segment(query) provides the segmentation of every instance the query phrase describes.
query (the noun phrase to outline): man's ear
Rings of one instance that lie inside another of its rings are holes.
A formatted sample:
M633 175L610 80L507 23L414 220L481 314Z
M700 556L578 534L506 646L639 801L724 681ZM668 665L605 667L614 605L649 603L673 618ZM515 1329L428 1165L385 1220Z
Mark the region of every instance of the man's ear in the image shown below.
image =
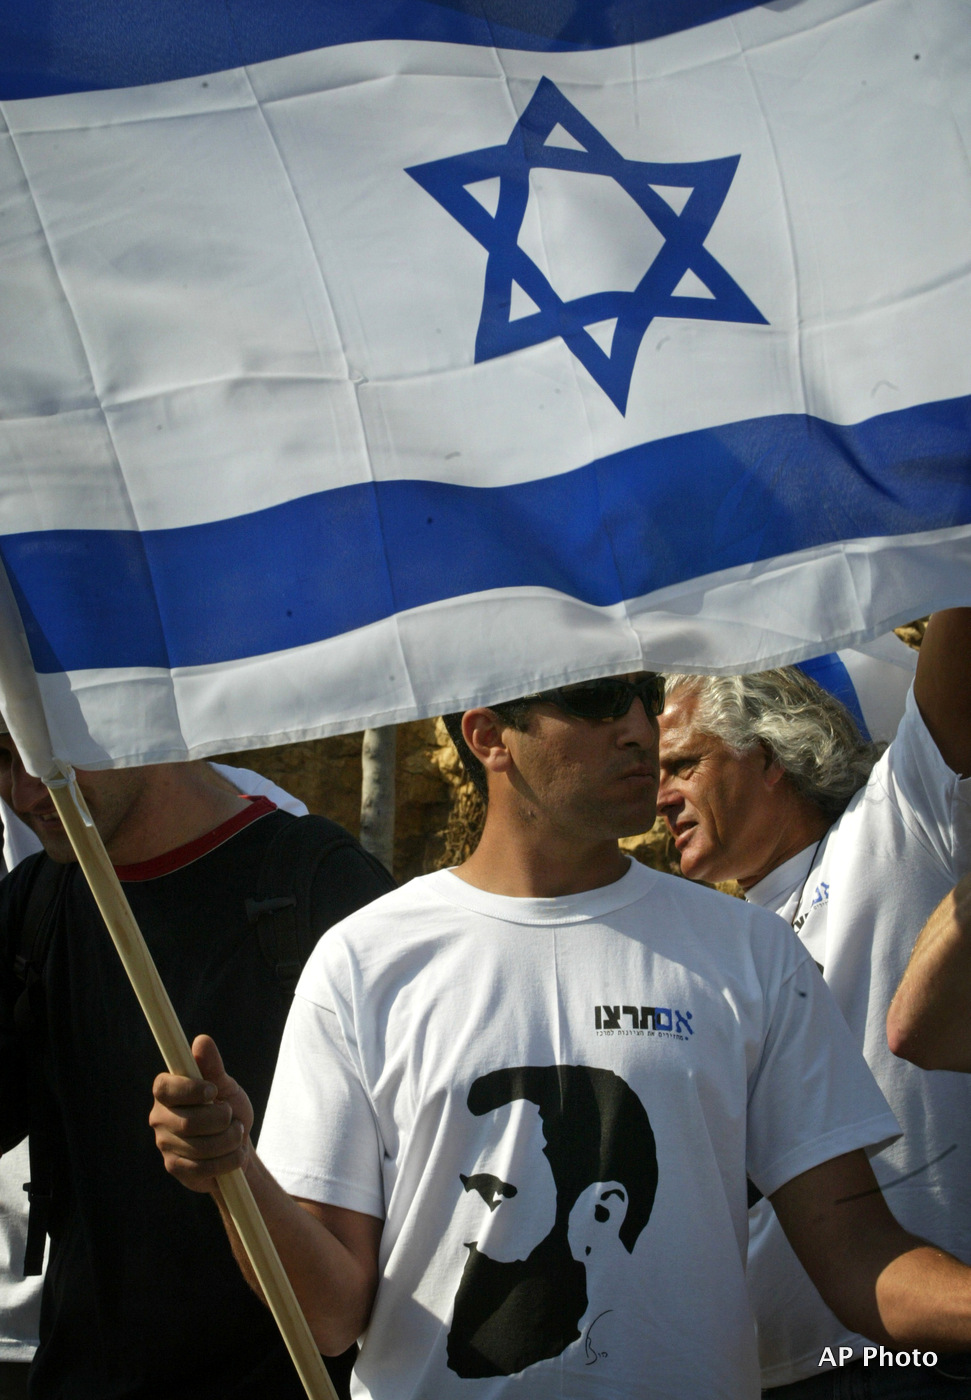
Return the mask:
M498 772L507 771L511 763L509 752L503 740L503 733L508 726L490 709L483 707L467 711L462 717L462 734L471 752L488 772Z
M571 1210L568 1228L568 1239L572 1257L581 1263L586 1262L598 1251L602 1251L616 1241L628 1210L628 1192L621 1182L613 1181L590 1183L580 1195Z
M767 744L761 742L764 761L763 781L767 787L774 788L786 775L780 760L775 756Z

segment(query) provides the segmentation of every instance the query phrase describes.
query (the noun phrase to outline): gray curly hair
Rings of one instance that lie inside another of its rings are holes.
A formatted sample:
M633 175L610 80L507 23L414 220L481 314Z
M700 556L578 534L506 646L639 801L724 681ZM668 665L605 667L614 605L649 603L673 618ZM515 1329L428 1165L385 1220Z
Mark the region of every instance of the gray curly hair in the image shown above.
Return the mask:
M697 697L695 720L703 732L714 735L740 755L763 744L780 764L794 786L832 821L841 815L854 793L867 782L871 769L885 746L864 740L848 710L795 666L791 666L749 675L717 677L676 673L665 678L668 702L680 693Z

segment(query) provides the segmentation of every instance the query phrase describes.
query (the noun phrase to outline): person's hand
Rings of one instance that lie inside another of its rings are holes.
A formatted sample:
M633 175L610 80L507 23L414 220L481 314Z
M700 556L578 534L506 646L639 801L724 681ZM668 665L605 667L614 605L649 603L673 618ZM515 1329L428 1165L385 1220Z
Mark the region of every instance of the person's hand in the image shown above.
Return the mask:
M194 1039L192 1052L203 1078L199 1080L163 1073L156 1078L153 1088L155 1101L149 1120L167 1170L189 1189L199 1192L212 1192L219 1175L246 1166L251 1152L250 1133L253 1122L253 1110L246 1093L225 1071L219 1051L211 1038L203 1035Z

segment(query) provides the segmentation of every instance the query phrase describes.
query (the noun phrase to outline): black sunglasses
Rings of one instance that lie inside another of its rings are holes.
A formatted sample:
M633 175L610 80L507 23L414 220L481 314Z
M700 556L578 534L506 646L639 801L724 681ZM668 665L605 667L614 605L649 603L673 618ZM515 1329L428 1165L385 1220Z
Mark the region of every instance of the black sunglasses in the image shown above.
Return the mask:
M627 714L636 698L640 698L648 716L660 716L664 706L664 677L658 674L648 673L635 682L620 678L604 678L532 694L522 698L531 701L541 700L552 702L571 716L592 721L613 721Z

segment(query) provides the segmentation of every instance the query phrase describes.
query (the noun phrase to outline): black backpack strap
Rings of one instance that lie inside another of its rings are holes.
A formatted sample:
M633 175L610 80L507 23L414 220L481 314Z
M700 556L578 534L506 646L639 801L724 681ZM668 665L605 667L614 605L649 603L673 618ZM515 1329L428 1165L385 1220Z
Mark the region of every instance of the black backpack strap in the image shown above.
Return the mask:
M255 896L245 899L246 917L256 928L263 957L272 969L283 992L291 996L303 966L324 930L313 902L313 888L319 869L340 847L353 848L390 890L394 885L382 866L364 852L344 828L324 817L309 815L288 820L275 835L264 853L257 879Z
M43 972L55 924L56 906L70 867L42 856L28 897L13 966L22 988L14 1007L14 1025L19 1034L33 1041L29 1058L28 1142L31 1180L23 1187L28 1194L29 1210L23 1272L24 1276L41 1275L52 1205L51 1128L45 1108L48 1102L42 1067L40 1043L46 1016L43 994Z
M13 970L22 988L14 1008L14 1023L18 1030L29 1030L35 1023L35 1011L40 1009L39 1000L31 995L33 990L40 983L54 925L54 904L68 867L57 863L45 856L40 856L28 897L13 963Z

